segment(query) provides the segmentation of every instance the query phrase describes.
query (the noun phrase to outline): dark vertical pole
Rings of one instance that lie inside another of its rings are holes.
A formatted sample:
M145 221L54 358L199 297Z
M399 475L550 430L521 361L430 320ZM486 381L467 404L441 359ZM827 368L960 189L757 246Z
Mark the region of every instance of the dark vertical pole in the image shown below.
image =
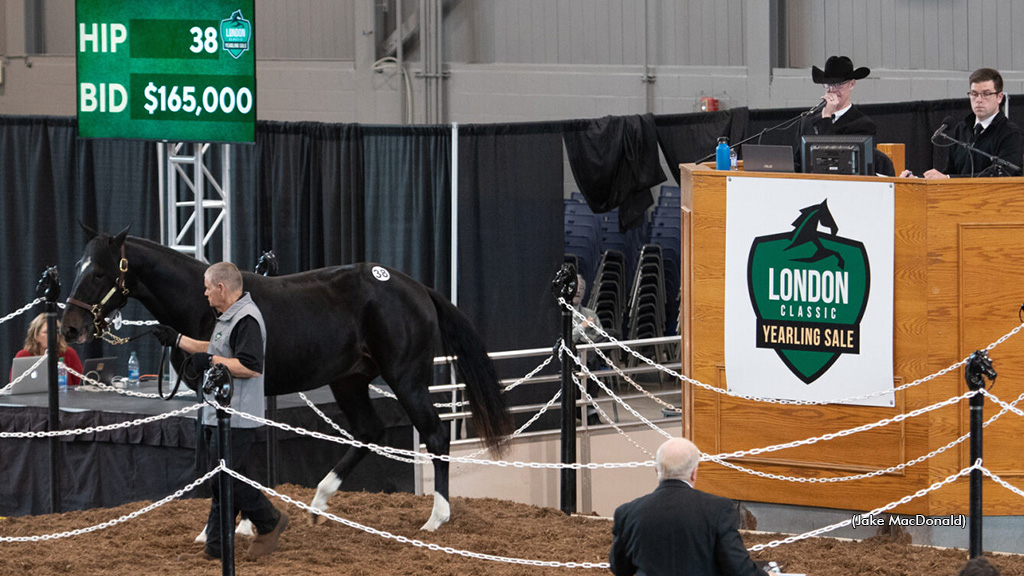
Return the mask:
M573 361L569 354L562 351L558 346L561 363L561 463L573 465L576 461L575 414L575 387L572 381ZM577 273L574 265L567 263L562 265L552 284L552 290L556 299L560 297L570 304L577 288ZM560 507L565 514L570 515L576 512L576 470L568 468L562 468L560 480ZM570 311L561 306L562 331L560 342L564 342L570 351L574 350L572 339L572 315Z
M273 487L277 485L278 481L277 463L278 459L278 429L269 425L266 432L266 454L267 476L267 486ZM257 263L256 272L268 277L277 276L278 272L278 267L276 256L273 251L267 251L262 254ZM277 420L277 396L268 396L265 398L266 404L266 418L273 421Z
M56 431L60 429L58 374L57 366L59 354L56 300L60 291L59 278L56 267L49 267L43 274L36 289L45 299L45 308L47 327L47 357L46 362L48 370L48 397L49 403L47 431ZM61 512L60 493L60 481L61 459L59 438L50 436L48 445L49 453L50 495L50 513L57 513Z
M218 484L220 508L221 553L222 571L223 576L234 576L235 553L234 524L235 513L233 507L231 483L233 478L225 472L221 472L218 477ZM223 406L230 406L233 384L230 372L223 364L218 364L207 371L203 389L207 394L213 393L217 403ZM217 411L218 435L218 458L224 462L226 467L231 468L231 449L230 414L218 407Z
M970 516L969 533L969 558L979 557L983 551L983 496L983 472L974 468L970 473L969 512ZM986 352L979 350L971 354L965 367L965 380L970 390L975 391L985 389L985 376L993 382L997 375ZM983 457L983 418L984 396L980 393L970 398L970 459L972 465Z

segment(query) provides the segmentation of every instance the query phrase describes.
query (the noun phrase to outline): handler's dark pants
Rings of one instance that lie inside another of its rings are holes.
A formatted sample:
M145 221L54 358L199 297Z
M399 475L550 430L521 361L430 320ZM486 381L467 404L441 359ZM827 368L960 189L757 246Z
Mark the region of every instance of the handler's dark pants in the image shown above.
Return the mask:
M251 521L259 534L270 533L276 526L280 517L280 513L263 493L250 485L232 477L231 482L233 513L232 518L236 520L240 511ZM231 457L230 468L244 474L248 472L248 462L252 446L256 436L256 428L232 428L230 433L231 441ZM210 479L212 494L212 503L207 524L207 535L206 552L216 558L221 558L221 544L223 539L220 524L220 516L219 474ZM203 431L204 442L208 448L208 470L217 466L219 459L218 433L216 427L204 426ZM233 523L229 530L235 529Z

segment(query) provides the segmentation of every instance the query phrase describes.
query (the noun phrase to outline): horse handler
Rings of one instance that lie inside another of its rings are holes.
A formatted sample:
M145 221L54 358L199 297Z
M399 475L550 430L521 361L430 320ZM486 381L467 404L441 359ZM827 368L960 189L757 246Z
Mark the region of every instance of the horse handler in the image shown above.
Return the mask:
M189 365L203 371L216 364L223 364L234 378L234 390L231 403L235 410L264 417L264 381L263 370L266 341L266 330L261 312L248 293L243 293L241 274L236 266L228 261L210 265L204 275L205 296L218 315L210 341L199 341L180 334L170 327L163 325L156 326L153 332L163 345L177 347L191 355ZM289 523L289 515L276 509L262 492L242 481L232 478L232 503L235 518L240 511L255 525L257 535L247 551L246 558L255 559L269 555L276 550L281 535ZM259 424L234 414L230 417L232 469L245 470ZM204 552L181 554L179 560L201 559L216 560L221 557L221 534L219 491L214 483L212 502L207 524L207 538ZM203 413L203 439L207 446L212 468L216 463L218 451L217 419L215 410L205 406Z

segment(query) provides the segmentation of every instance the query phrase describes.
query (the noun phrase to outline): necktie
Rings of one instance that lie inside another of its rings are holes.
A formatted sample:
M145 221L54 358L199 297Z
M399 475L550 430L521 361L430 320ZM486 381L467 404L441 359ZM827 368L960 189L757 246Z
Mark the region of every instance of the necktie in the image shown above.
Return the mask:
M984 129L984 127L979 123L974 126L974 141L976 142L980 136Z

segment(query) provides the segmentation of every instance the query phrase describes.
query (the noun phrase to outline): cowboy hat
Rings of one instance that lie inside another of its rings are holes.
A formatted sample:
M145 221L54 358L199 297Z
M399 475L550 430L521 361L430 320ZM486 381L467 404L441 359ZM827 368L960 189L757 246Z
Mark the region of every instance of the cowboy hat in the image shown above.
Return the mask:
M832 56L828 58L824 70L812 65L812 79L815 84L837 84L851 80L861 79L867 77L870 73L870 69L866 67L862 67L854 69L853 64L850 58L846 56Z

